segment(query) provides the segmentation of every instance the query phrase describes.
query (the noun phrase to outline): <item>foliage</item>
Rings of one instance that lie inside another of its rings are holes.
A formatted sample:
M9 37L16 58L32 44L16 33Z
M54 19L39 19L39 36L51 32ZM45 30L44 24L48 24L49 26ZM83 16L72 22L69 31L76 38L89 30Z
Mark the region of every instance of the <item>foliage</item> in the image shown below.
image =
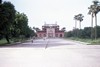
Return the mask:
M15 21L13 25L12 32L12 36L15 37L21 37L19 36L27 37L31 37L35 35L34 30L31 30L33 29L29 27L28 24L28 19L26 15L27 14L16 12L15 19Z
M1 41L0 39L0 46L5 45L3 44L7 44L7 43L6 39L2 39Z
M10 2L4 2L0 4L0 38L1 40L4 36L9 44L10 42L10 40L8 39L15 38L19 38L17 37L21 38L19 37L26 38L31 37L35 35L34 30L31 30L33 29L29 27L28 24L28 16L27 18L26 14L17 12L16 11L13 4Z
M36 32L41 30L37 27L33 27L33 28L35 31Z
M0 34L5 36L5 37L9 44L9 37L11 33L11 28L15 18L15 14L16 10L15 11L14 5L9 2L2 2L4 3L0 4L0 32L1 30Z
M36 36L36 32L35 34L34 29L33 31L31 27L27 27L26 33L27 32L25 36L25 37L29 38L27 37L31 37Z
M77 16L77 20L81 22L83 21L83 17L85 17L81 14L78 14Z
M79 31L79 29L75 29L71 31L65 33L66 37L72 37L85 38L91 38L91 27L85 27L84 29L80 29ZM98 26L96 27L97 29L97 35L99 39L100 37L100 26ZM93 39L95 37L94 33L96 32L94 32L93 33ZM93 31L95 30L95 26L93 29Z
M60 30L65 31L66 31L66 28L64 27Z
M93 19L95 16L95 27L96 25L95 29L94 33L95 32L95 37L94 35L96 41L96 39L98 34L97 33L97 27L96 29L97 25L97 15L100 11L100 2L96 0L94 0L93 3L94 4L89 6L91 7L88 7L89 11L88 14L92 16L92 18L90 19L92 19L91 23L91 27L93 27ZM93 32L92 34L91 32L91 38L93 38L93 34L92 36ZM92 30L90 31L92 32Z
M81 38L73 37L69 37L71 38L67 38L69 39L77 41L80 41L84 43L84 42L88 45L100 45L100 38L99 38L96 40L92 40L88 38Z
M4 38L3 37L0 33L0 40Z
M14 22L12 30L12 34L14 37L18 37L20 35L25 35L27 26L28 25L27 21L28 22L27 16L23 13L16 12L15 18L15 22Z
M0 5L2 2L2 0L0 0Z

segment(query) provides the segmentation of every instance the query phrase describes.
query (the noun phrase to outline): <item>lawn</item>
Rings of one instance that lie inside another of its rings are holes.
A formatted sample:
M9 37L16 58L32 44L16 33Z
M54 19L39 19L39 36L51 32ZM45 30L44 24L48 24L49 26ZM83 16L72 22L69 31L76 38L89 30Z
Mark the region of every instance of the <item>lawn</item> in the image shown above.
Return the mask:
M69 39L79 41L83 42L90 43L89 46L90 44L93 45L100 45L100 38L99 38L96 40L88 39L78 38L70 37L72 38L67 38Z
M29 39L25 38L22 38L24 39L18 38L14 38L10 39L10 44L13 44L17 42L24 42ZM7 44L6 38L5 40L4 38L0 40L0 46L6 46Z
M0 46L6 44L7 44L7 43L6 39L1 39L0 42Z

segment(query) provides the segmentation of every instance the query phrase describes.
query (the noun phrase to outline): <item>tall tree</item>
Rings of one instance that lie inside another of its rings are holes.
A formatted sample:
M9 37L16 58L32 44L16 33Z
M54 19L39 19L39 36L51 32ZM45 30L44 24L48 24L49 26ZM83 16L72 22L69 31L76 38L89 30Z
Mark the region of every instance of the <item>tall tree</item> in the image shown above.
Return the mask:
M27 38L30 37L35 36L35 34L33 30L31 30L33 29L28 26L28 19L26 15L26 14L18 12L16 12L15 17L15 21L12 27L12 36L15 37L23 37Z
M78 36L77 25L78 15L75 15L74 17L75 23L75 27L74 34L75 32L74 36L77 37Z
M94 16L93 15L92 4L89 8L88 6L89 11L88 14L91 15L91 39L93 39L93 18Z
M93 0L94 8L93 6L94 11L95 21L95 27L96 25L95 30L95 41L97 37L97 14L100 10L100 8L99 1L95 0L94 2Z
M76 15L78 16L78 20L80 21L79 26L80 30L81 28L81 22L83 21L83 17L85 17L81 14Z
M97 27L96 29L97 25L97 15L100 10L100 6L99 3L100 5L99 1L95 0L93 1L93 5L90 5L89 10L89 14L93 15L92 16L92 18L91 27L93 24L93 16L95 16L95 41L97 37ZM92 38L92 33L91 35ZM90 31L92 32L92 30Z
M16 35L20 36L18 35L25 35L27 33L26 29L27 31L28 25L28 19L26 15L27 14L16 12L15 21L13 25L14 31L16 34Z
M75 24L75 28L76 30L77 26L78 15L76 15L74 16Z
M15 17L15 13L16 11L13 4L10 2L3 2L0 6L0 34L4 35L8 43L11 43L9 42L9 38L11 31L11 27L14 21Z

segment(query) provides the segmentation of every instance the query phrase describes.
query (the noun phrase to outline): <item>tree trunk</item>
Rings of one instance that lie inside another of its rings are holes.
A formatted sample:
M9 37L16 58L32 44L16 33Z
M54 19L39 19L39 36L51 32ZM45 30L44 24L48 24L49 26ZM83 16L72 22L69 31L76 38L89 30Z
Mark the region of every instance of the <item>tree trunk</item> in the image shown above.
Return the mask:
M78 34L77 31L77 20L75 20L75 36L76 38Z
M77 20L75 20L75 30L77 27Z
M5 37L8 43L10 43L8 35L5 35Z
M81 30L81 20L79 23L79 27Z
M97 15L95 13L95 41L97 38Z
M93 41L93 13L91 16L91 38Z

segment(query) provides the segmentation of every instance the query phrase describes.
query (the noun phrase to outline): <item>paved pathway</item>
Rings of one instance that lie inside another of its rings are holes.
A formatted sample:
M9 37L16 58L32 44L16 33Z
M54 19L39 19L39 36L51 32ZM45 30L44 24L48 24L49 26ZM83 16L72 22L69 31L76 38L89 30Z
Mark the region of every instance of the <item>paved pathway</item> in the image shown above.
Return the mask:
M60 39L47 39L45 40L41 39L37 39L39 40L34 40L34 42L32 43L30 42L24 43L17 45L8 47L4 47L0 48L0 67L100 67L100 46L98 45L93 45L95 46L89 45L85 45L84 43L84 45L79 43L68 40Z

